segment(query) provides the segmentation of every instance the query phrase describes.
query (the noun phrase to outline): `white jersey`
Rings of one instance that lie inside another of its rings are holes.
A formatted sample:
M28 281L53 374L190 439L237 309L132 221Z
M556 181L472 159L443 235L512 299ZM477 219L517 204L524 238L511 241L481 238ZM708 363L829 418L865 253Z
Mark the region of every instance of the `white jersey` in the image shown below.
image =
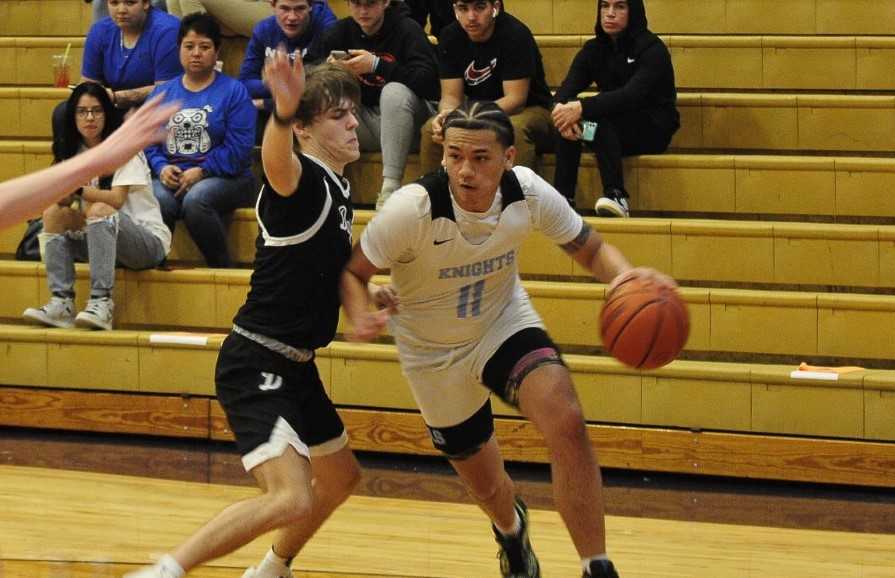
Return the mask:
M163 221L160 210L160 206L152 191L152 180L150 170L143 152L141 151L115 172L112 179L112 186L129 186L129 192L124 204L121 208L121 212L128 215L134 222L147 229L161 241L166 256L170 250L172 236L170 231Z
M364 254L379 269L391 269L391 280L400 300L400 312L392 317L391 325L405 369L434 369L447 367L464 356L481 341L511 321L518 328L543 326L519 280L517 261L520 246L532 230L539 230L560 246L571 241L582 231L583 221L555 189L529 168L515 167L504 175L492 206L486 213L471 213L459 207L450 193L446 173L436 173L395 192L364 230L360 243Z

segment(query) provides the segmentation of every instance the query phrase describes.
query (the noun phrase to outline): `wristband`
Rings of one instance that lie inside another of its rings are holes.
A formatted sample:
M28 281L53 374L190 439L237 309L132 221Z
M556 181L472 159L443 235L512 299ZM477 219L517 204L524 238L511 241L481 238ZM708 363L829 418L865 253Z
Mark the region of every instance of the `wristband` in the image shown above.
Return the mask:
M272 117L275 123L280 126L287 126L291 127L294 121L294 112L289 118L285 118L280 116L277 111L276 105L274 105L272 111Z

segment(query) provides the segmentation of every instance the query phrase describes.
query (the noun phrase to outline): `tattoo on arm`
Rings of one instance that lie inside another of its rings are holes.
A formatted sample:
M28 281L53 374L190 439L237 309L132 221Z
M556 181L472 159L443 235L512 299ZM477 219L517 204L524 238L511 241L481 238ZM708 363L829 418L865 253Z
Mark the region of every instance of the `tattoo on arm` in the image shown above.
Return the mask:
M573 255L582 249L590 237L592 231L589 225L584 221L580 231L576 237L567 243L560 246L568 254Z

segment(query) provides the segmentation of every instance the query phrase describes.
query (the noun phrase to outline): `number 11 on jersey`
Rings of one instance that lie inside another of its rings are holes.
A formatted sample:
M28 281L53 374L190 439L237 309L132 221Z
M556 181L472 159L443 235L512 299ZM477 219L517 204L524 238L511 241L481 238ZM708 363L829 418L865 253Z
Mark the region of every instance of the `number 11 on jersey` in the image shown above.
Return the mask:
M485 280L483 279L472 284L461 287L459 293L457 309L457 318L478 317L481 312L481 302L484 290Z

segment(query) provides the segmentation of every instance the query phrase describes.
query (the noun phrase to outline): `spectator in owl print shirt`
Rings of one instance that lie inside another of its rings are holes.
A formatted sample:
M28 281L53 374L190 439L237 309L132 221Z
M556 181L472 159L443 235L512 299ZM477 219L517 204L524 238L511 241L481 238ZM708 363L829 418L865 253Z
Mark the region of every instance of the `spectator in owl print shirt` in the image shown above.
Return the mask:
M173 233L177 219L183 219L192 237L210 267L229 267L231 262L227 247L223 215L239 207L249 206L254 199L255 184L251 169L251 154L255 133L256 110L246 89L240 82L215 70L221 39L220 27L208 14L193 13L183 18L178 36L179 52L185 74L157 87L152 94L164 94L164 102L181 101L181 108L167 125L168 133L166 141L145 149L153 176L153 191L160 204L164 222Z
M547 84L541 55L531 32L524 23L504 11L501 0L453 0L456 21L442 29L437 49L442 94L438 114L423 127L420 149L421 170L425 174L436 170L441 166L443 153L441 143L443 118L466 100L495 102L511 119L516 136L516 164L535 168L537 151L551 150L553 145L553 129L549 108L552 104L552 98Z
M434 49L420 25L409 16L409 12L403 3L390 0L348 0L351 16L339 20L324 36L320 57L341 64L361 82L362 105L358 113L357 133L362 151L382 151L383 181L377 202L377 208L401 185L408 154L418 146L421 127L435 111L435 104L439 97L437 63ZM334 58L333 51L342 51L347 58Z

